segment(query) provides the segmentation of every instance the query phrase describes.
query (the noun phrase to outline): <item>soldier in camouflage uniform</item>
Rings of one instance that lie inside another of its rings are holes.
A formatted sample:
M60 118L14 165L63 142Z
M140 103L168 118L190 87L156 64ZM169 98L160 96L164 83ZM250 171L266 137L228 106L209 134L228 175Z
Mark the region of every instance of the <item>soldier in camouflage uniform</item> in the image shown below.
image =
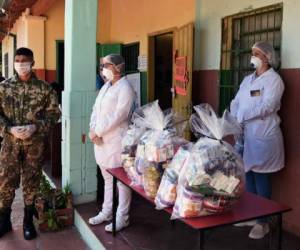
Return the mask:
M40 178L42 174L42 166L44 157L45 139L51 127L56 124L60 116L60 112L56 94L48 84L43 81L37 79L35 75L32 71L32 67L34 63L32 50L25 48L21 48L16 51L14 67L17 73L15 76L5 81L0 84L0 135L3 139L0 154L0 237L12 230L10 218L11 210L11 206L15 196L15 191L19 186L21 178L22 180L23 194L25 206L24 211L24 222L23 226L24 238L28 240L32 239L36 237L36 231L33 224L34 204L34 199L39 188Z

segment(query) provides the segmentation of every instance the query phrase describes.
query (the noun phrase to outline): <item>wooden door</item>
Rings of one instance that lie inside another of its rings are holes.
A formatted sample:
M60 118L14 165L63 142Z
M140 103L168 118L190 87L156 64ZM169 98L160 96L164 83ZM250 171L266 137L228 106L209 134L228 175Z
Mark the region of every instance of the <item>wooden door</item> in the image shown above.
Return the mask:
M174 110L182 115L185 119L189 119L192 112L192 82L193 60L194 26L193 22L176 29L174 32L173 43L173 80L172 87L173 95L172 106ZM186 139L190 139L190 135L189 126L187 126L185 133Z

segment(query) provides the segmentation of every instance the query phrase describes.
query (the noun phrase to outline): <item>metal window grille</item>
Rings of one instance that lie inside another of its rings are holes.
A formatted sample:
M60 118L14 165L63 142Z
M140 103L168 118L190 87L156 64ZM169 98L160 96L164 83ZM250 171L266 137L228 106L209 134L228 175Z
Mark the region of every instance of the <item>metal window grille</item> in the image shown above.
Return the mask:
M274 46L278 58L280 58L281 44L282 7L282 3L270 6L226 17L222 19L222 34L220 76L220 112L229 107L231 101L238 89L239 85L245 76L249 74L253 71L250 67L251 48L254 43L258 41L267 41Z
M139 47L139 43L133 43L131 44L123 45L122 48L122 54L124 58L125 62L125 70L126 74L131 73L138 72L138 65Z
M9 75L8 69L9 71L8 60L8 53L5 53L4 58L4 70L5 78L8 78L8 73Z

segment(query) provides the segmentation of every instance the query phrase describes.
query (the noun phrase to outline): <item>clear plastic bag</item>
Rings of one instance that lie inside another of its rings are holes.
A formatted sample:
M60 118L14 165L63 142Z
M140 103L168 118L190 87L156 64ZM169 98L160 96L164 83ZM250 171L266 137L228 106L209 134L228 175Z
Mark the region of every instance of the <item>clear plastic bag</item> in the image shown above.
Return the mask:
M131 180L132 181L131 185L137 185L141 186L142 184L142 178L137 172L135 168L135 160L137 148L138 143L140 139L145 132L147 128L141 123L139 123L139 119L143 119L143 113L141 108L138 108L132 115L131 120L131 124L126 132L126 133L122 140L122 152L121 156L122 160L122 165L128 176Z
M178 136L182 129L184 121L179 116L174 114L172 110L162 111L159 106L157 101L145 105L147 106L142 107L143 114L137 120L137 125L144 126L148 129L141 138L137 147L135 162L135 167L138 174L142 176L143 184L145 192L148 196L154 198L158 189L164 168L173 157L180 145L187 142Z
M122 164L124 169L127 173L129 172L129 168L134 167L134 164L138 141L146 130L146 128L142 128L138 127L134 124L130 125L130 126L122 140L122 155L121 153L122 160Z
M201 137L193 147L185 167L180 173L177 189L177 197L171 218L174 219L180 217L187 218L222 213L230 209L235 202L239 199L245 188L245 176L243 162L241 158L235 151L231 145L221 139L228 135L236 135L241 133L241 126L234 120L226 110L221 118L218 118L211 107L207 104L194 107L196 111L192 116L190 120L192 130L196 135Z
M189 151L192 147L193 143L188 143L185 145L180 147L176 153L174 157L164 172L159 188L157 194L155 198L156 209L164 209L164 208L173 206L175 203L176 198L177 194L176 190L178 179L180 172L184 166L189 156Z
M148 162L147 166L144 169L142 176L144 190L147 196L154 199L155 198L160 184L161 178L163 171L163 167L161 163Z

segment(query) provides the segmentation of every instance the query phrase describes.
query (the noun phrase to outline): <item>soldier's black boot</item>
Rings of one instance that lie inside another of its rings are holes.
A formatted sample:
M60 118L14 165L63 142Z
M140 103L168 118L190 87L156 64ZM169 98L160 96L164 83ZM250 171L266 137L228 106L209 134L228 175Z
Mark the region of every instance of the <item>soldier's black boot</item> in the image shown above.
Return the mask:
M36 238L37 234L35 227L33 223L33 216L35 213L35 209L34 205L29 205L31 206L25 206L24 211L23 231L23 232L25 240L31 240L35 238Z
M0 211L0 238L5 234L11 231L12 231L12 226L10 218L11 214L11 208L1 208Z

